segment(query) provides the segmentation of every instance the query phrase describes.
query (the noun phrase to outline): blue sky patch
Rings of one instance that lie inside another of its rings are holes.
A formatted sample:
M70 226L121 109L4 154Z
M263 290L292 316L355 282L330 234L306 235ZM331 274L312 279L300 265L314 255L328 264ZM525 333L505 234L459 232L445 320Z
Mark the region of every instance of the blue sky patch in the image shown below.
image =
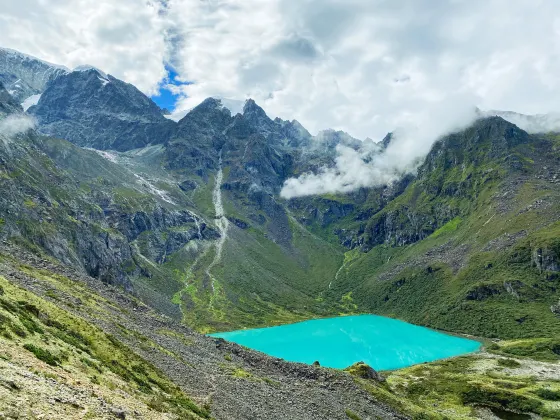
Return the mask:
M168 85L172 85L176 86L192 84L189 82L184 82L177 80L178 75L172 67L166 65L166 69L168 73L168 77L166 81L162 86L158 94L150 97L161 109L165 108L172 112L175 108L176 103L180 95L172 92L168 87Z

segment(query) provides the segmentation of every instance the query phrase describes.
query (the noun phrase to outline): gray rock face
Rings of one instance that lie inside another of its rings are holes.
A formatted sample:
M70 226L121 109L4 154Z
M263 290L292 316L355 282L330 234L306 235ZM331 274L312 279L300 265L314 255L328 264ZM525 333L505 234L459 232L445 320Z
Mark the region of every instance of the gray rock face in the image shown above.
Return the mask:
M23 111L21 107L17 102L8 92L0 81L0 118L11 114Z
M62 75L49 84L36 106L31 107L29 111L36 116L42 133L66 139L79 146L105 150L109 149L121 151L167 142L175 128L175 123L165 118L157 105L133 86L95 69L91 68Z
M532 261L536 268L541 272L545 271L554 272L560 272L560 256L557 250L550 247L541 247L535 248L532 252Z
M558 303L551 305L550 309L553 314L560 316L560 301L559 299Z
M180 208L170 208L157 201L157 196L143 195L144 201L128 207L113 191L113 186L138 185L134 176L95 152L81 149L65 141L40 136L31 130L0 139L0 239L19 238L67 265L79 268L89 275L107 283L118 284L128 290L132 289L131 276L138 274L150 275L137 262L147 258L154 264L165 262L165 258L194 239L215 239L217 234L204 223L194 220L192 213ZM0 84L0 116L23 110ZM104 180L85 189L79 188L92 177ZM138 194L137 190L126 190L134 194Z
M371 367L362 361L360 361L343 370L355 376L365 379L372 380L379 382L384 382L385 378Z
M217 168L218 152L226 141L226 137L223 133L226 128L232 121L231 113L228 108L222 107L219 100L212 98L208 98L192 110L177 124L177 128L166 150L166 162L171 169L180 170L185 169L206 179L209 173Z
M62 66L54 65L24 54L10 49L0 48L0 81L14 98L20 103L30 96L42 93L50 82L59 76L68 73L69 70Z

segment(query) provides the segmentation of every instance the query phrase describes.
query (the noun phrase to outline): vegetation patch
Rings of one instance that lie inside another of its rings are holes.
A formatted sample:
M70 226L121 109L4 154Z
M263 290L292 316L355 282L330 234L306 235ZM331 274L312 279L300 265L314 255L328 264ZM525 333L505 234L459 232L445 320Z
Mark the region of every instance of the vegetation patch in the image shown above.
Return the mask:
M0 298L0 329L3 333L0 337L0 342L6 340L5 333L10 330L27 341L20 344L38 359L56 368L61 368L63 364L66 372L70 375L77 371L85 373L78 379L88 380L100 387L112 389L116 386L122 387L131 398L139 402L160 401L163 413L174 413L180 418L190 419L197 418L210 418L209 408L198 406L155 367L137 355L121 342L78 316L72 314L28 291L18 288L0 276L0 286L4 292ZM27 267L26 272L46 282L51 286L79 296L83 305L92 305L90 310L98 310L97 305L101 298L94 298L76 284L63 277L59 277ZM19 338L13 340L20 343Z
M54 355L49 351L43 348L34 345L27 342L23 347L27 350L31 352L40 360L52 366L58 366L61 362L60 358Z
M539 412L543 404L541 401L521 395L517 393L480 386L472 385L469 388L461 393L461 397L464 404L472 404L505 409L510 411L526 413L529 412Z
M560 360L560 340L544 338L538 338L536 339L530 339L507 341L498 343L494 343L487 348L488 351L498 354L515 356L518 357L529 357L536 360L545 361L555 361Z
M521 364L515 360L513 359L506 358L504 359L498 359L498 365L501 366L508 368L517 368L521 366Z
M560 390L554 390L546 388L540 388L533 392L536 394L536 395L544 400L551 401L560 401Z
M360 417L355 413L349 409L346 409L345 412L346 415L349 419L354 420L361 420L361 417Z

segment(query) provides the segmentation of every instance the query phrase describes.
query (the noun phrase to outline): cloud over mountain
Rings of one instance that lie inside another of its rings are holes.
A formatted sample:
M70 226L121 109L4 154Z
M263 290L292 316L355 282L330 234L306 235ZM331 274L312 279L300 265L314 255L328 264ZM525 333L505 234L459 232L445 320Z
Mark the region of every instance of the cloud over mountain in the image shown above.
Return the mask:
M165 78L167 64L177 70L178 79L194 83L176 86L179 97L177 112L184 113L207 97L214 96L242 100L251 96L272 116L296 118L313 132L328 127L344 130L357 137L378 139L404 121L417 119L427 104L462 95L472 96L468 105L488 109L510 109L527 114L546 113L555 110L560 89L557 75L560 69L560 4L551 1L511 2L505 0L448 2L405 0L397 2L354 0L308 0L295 2L286 0L231 0L217 1L181 0L137 1L82 0L77 8L75 2L59 1L22 0L4 5L0 11L0 45L14 48L69 67L89 63L134 84L148 94L154 93Z

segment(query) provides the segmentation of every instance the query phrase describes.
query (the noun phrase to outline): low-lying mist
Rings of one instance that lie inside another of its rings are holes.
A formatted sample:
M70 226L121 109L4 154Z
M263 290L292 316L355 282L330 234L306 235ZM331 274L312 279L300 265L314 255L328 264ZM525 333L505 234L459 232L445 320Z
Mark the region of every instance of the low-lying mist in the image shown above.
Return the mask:
M477 118L477 111L470 101L456 100L452 102L443 101L419 111L404 113L394 122L396 127L389 145L386 149L380 148L376 151L366 150L356 150L341 145L337 146L337 155L334 167L324 167L315 173L306 173L298 177L286 180L281 192L281 196L288 199L296 197L329 193L347 193L360 188L380 186L392 183L407 173L414 173L436 141L444 135L466 128Z
M35 127L35 122L34 118L24 114L17 114L13 115L10 115L5 118L0 120L0 136L10 138L16 135L27 131Z

